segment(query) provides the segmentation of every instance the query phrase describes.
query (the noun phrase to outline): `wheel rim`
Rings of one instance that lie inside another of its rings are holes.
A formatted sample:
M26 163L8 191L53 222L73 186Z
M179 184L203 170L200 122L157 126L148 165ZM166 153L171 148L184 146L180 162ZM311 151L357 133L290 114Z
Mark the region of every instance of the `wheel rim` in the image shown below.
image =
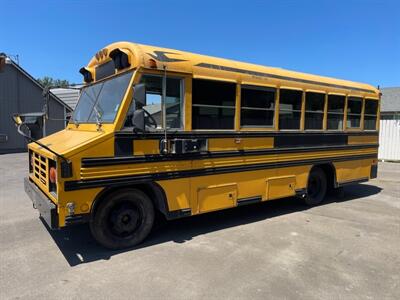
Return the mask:
M110 212L108 218L109 227L112 234L117 237L122 238L126 238L131 236L139 229L143 222L143 210L131 203L126 201L114 207Z
M311 176L309 180L308 187L308 194L311 198L315 198L320 194L322 185L321 179L317 176Z

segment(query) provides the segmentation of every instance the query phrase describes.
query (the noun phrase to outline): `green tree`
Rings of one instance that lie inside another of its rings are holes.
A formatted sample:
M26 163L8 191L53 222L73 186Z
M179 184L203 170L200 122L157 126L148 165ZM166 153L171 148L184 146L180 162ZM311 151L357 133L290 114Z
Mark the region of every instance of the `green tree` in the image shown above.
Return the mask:
M56 79L52 78L48 76L43 76L45 77L39 78L37 80L44 88L49 87L54 87L52 86L61 87L68 87L70 84L68 80Z

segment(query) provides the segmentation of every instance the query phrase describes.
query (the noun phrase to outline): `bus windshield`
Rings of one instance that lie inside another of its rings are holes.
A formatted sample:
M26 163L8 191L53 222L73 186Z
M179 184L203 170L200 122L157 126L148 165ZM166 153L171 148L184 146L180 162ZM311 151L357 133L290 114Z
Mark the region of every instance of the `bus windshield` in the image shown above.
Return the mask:
M83 88L80 95L79 101L73 113L72 120L75 123L113 123L127 88L133 72L128 72L121 75L91 85Z

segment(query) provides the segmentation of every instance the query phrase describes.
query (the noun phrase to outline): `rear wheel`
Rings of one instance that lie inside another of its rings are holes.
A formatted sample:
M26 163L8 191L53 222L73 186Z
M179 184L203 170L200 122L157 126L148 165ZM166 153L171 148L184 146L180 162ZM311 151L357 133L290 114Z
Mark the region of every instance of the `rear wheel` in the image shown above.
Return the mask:
M93 236L98 243L110 249L120 249L135 246L144 240L150 232L154 221L154 208L152 202L147 195L139 190L133 189L115 192L101 202L97 208L90 224L90 228Z
M327 188L327 183L326 176L323 170L319 168L313 168L310 173L309 175L307 187L307 195L304 200L306 204L312 206L320 204L324 199L326 194Z

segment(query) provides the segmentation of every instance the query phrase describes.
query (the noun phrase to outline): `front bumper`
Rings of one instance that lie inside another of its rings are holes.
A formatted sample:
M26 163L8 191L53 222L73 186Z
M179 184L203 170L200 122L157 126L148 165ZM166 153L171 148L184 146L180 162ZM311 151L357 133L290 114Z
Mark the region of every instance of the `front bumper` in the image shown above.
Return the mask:
M25 191L31 199L33 206L39 210L40 216L46 223L51 229L55 229L59 228L58 219L57 208L55 204L27 177L24 180L24 187Z

